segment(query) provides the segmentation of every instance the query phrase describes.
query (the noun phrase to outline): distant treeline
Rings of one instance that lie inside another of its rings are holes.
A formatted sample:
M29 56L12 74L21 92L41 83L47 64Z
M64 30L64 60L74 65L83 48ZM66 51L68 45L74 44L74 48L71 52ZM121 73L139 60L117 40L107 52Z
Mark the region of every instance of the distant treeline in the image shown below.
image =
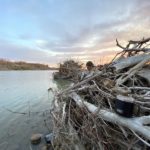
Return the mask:
M57 69L55 68L51 68L47 65L34 63L29 63L21 61L17 62L14 62L3 59L0 59L0 70L44 70Z

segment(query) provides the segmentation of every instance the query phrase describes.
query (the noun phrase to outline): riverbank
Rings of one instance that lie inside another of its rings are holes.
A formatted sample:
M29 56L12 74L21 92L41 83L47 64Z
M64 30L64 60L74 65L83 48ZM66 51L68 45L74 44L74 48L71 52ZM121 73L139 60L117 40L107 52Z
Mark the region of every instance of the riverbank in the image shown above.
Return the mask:
M1 71L6 70L54 70L58 69L54 67L49 67L48 65L36 63L32 63L20 61L16 62L10 61L4 59L0 59L0 71L3 70Z

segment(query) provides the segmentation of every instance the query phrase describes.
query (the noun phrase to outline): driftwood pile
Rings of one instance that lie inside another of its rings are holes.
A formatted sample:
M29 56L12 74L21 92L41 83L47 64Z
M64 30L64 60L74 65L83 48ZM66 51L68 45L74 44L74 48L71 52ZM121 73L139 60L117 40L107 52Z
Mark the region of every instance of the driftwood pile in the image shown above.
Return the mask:
M63 62L63 63L59 65L59 69L57 73L56 71L53 76L55 80L56 79L68 79L77 80L78 78L78 72L81 71L82 67L82 63L81 65L80 63L75 61L71 59L72 60L67 60Z
M54 149L69 150L117 150L115 149L124 150L131 149L140 150L144 150L149 149L150 145L150 47L149 49L150 38L139 41L129 41L126 47L121 46L117 40L117 46L122 47L122 52L118 53L111 63L100 67L100 71L94 75L62 91L57 92L55 98L53 106L52 114L54 126L53 132L54 136L52 143ZM123 100L134 105L132 116L128 118L118 114L116 107L116 100L118 99Z

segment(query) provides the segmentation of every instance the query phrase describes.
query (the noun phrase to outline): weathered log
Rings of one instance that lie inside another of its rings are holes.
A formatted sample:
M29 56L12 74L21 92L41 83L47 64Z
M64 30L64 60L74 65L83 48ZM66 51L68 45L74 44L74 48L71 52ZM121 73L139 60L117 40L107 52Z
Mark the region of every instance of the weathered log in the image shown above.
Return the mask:
M112 65L113 69L114 67L117 72L118 72L123 69L128 67L133 66L137 64L143 60L149 58L150 58L150 53L146 54L136 55L131 57L125 58L119 61L116 62L116 64L114 60L114 64Z
M150 61L150 55L149 53L149 57L146 58L139 63L128 71L127 73L123 75L118 79L116 80L116 84L117 86L122 84L128 80L128 78L132 77L132 76L140 70L145 64L146 63Z
M150 69L142 69L142 70L137 72L137 76L138 75L143 78L147 80L147 81L150 86Z
M105 120L106 121L119 125L126 127L132 131L136 132L144 137L149 140L150 140L150 127L149 127L145 125L150 123L150 116L146 116L130 118L126 118L122 117L115 113L108 111L109 110L100 109L97 115L101 118ZM91 113L95 114L97 111L98 107L97 107L94 105L90 103L83 101L79 95L74 92L70 94L70 97L77 103L79 107L87 107L87 108Z

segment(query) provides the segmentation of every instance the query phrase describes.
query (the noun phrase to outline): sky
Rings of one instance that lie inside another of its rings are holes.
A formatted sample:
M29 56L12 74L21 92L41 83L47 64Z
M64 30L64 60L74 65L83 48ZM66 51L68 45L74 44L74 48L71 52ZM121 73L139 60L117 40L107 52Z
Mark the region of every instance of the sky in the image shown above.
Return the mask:
M0 0L0 58L17 61L24 61L48 64L53 66L67 59L73 59L84 62L91 60L95 63L99 63L109 59L120 50L116 45L116 37L122 45L126 45L129 40L138 40L140 39L150 37L150 0L78 0Z

